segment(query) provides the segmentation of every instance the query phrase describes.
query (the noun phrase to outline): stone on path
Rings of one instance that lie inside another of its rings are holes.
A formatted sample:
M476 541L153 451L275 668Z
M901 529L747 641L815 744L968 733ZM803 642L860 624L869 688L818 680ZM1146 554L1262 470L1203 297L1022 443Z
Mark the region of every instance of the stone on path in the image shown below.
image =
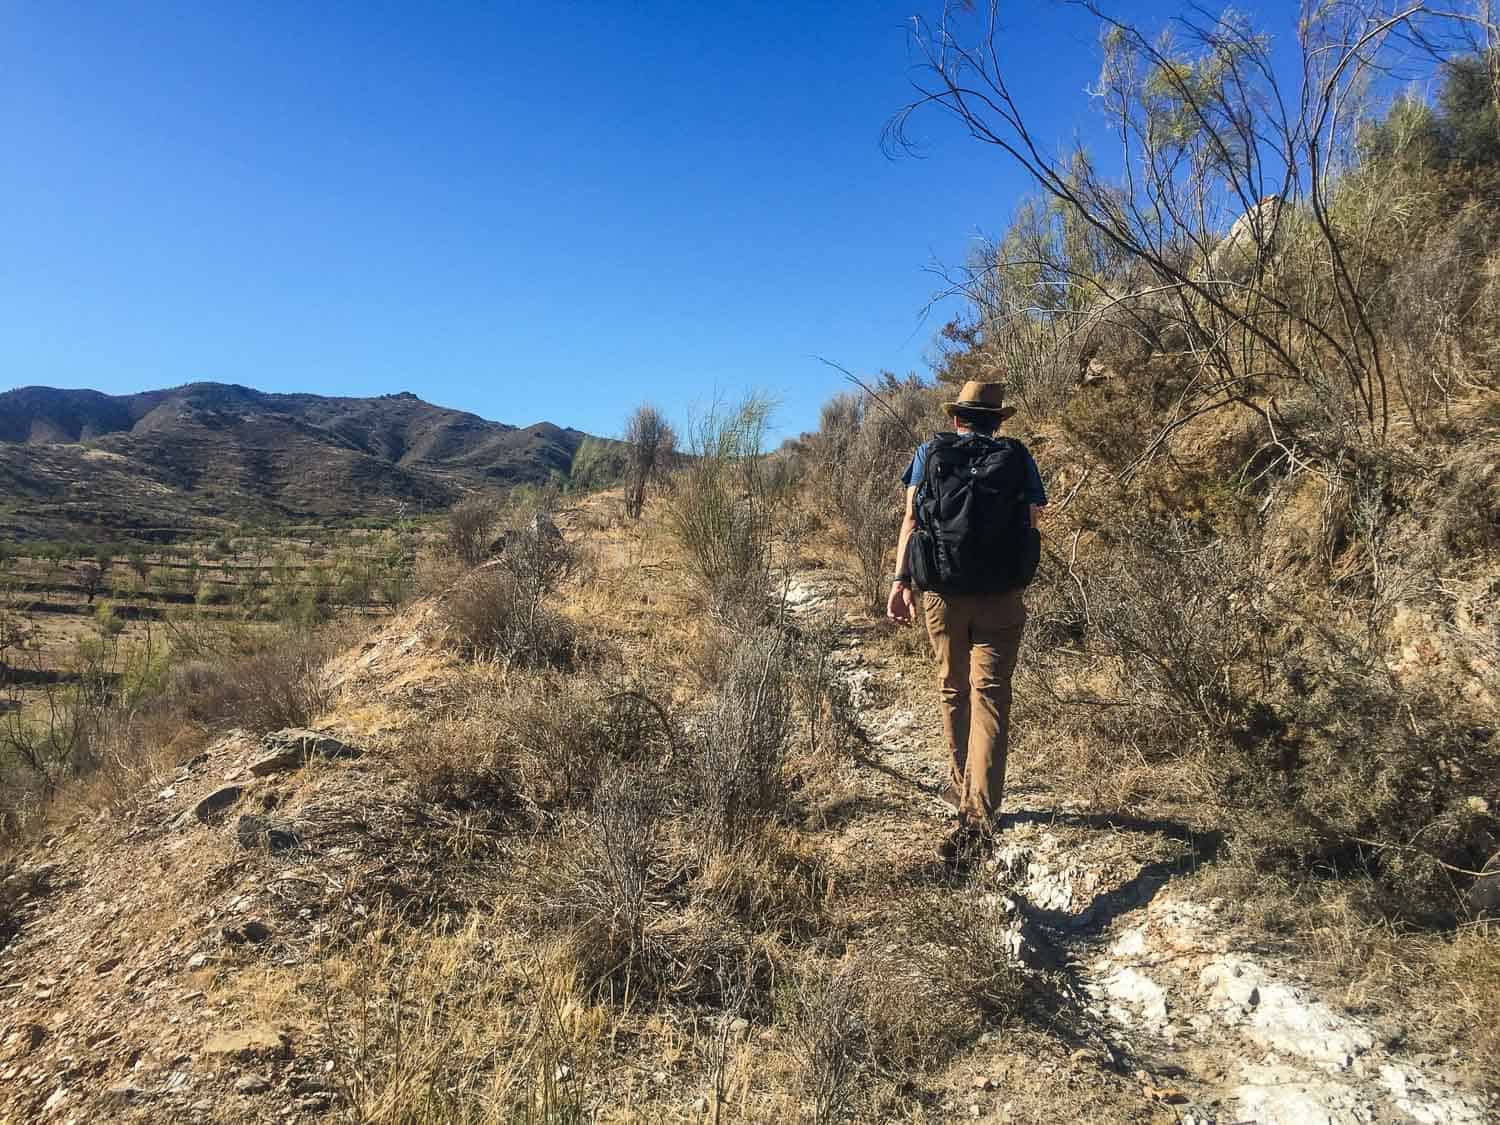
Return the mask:
M257 1023L235 1030L220 1033L211 1037L204 1045L203 1051L209 1055L242 1059L272 1057L283 1057L290 1053L290 1040L286 1033L267 1024Z

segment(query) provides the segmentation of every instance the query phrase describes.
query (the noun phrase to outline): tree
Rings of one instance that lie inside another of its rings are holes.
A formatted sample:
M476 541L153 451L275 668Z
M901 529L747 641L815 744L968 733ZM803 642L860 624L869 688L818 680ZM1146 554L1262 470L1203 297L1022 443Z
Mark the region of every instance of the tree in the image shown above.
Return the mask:
M1331 194L1341 172L1355 160L1356 132L1369 91L1393 70L1462 53L1476 27L1493 36L1493 24L1421 2L1396 8L1377 0L1304 2L1299 23L1300 71L1289 83L1267 37L1232 10L1214 19L1195 6L1160 34L1109 16L1092 0L1077 3L1101 28L1104 60L1095 92L1123 156L1122 173L1106 178L1080 147L1060 155L1033 132L1001 62L999 4L994 0L979 11L973 3L944 3L939 20L915 24L918 95L887 126L887 146L904 150L911 116L936 106L1032 176L1060 219L1061 245L1044 243L1040 257L1009 247L956 278L957 289L982 295L993 273L1030 268L1067 281L1062 289L1037 286L1041 301L1023 315L1081 330L1087 317L1109 317L1127 330L1154 337L1169 329L1194 368L1148 452L1193 417L1228 406L1253 412L1284 437L1289 427L1254 390L1269 375L1296 381L1311 391L1339 448L1356 438L1384 441L1394 394L1410 397L1372 322L1370 285L1355 260L1358 251L1333 217ZM1275 247L1295 221L1306 242L1304 274L1288 284L1270 267ZM1232 223L1252 247L1247 276L1226 276L1218 250ZM1086 310L1071 297L1087 294Z
M1444 137L1446 154L1451 161L1470 166L1492 166L1500 162L1500 90L1495 77L1500 70L1500 48L1492 48L1484 55L1473 55L1447 60L1443 69L1443 82L1438 99L1441 110L1441 127Z
M669 466L676 448L676 435L659 410L648 404L641 404L626 422L624 438L627 448L626 513L632 519L638 519L643 512L647 484L661 478Z
M92 605L103 581L103 570L96 561L87 560L78 565L77 573L80 584L86 595L88 604Z

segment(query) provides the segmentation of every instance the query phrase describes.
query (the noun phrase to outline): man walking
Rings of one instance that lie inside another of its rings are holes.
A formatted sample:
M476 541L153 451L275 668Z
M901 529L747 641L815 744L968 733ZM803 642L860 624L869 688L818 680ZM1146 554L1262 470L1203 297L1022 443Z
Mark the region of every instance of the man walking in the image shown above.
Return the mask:
M915 615L913 588L924 590L923 613L939 673L944 732L950 750L949 783L943 798L958 812L958 825L937 847L939 859L956 868L988 847L998 826L1006 769L1012 679L1026 618L1022 590L1035 573L1040 549L1035 526L1047 501L1039 473L1030 452L1016 439L995 437L1000 424L1016 412L1004 404L1004 387L997 383L966 382L956 400L943 405L956 427L919 446L905 474L906 510L897 546L897 571L888 600L888 617L909 624Z

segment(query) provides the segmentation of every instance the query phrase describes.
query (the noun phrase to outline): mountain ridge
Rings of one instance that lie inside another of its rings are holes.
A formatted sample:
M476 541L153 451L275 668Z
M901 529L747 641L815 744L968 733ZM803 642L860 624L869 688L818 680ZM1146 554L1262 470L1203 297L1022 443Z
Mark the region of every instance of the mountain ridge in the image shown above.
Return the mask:
M93 390L27 386L0 393L0 533L26 538L74 534L126 535L148 528L179 527L188 532L211 529L224 521L375 517L446 506L470 490L539 483L570 470L574 453L588 434L543 421L523 428L429 403L410 392L365 397L265 392L237 384L199 382L125 395L111 395Z

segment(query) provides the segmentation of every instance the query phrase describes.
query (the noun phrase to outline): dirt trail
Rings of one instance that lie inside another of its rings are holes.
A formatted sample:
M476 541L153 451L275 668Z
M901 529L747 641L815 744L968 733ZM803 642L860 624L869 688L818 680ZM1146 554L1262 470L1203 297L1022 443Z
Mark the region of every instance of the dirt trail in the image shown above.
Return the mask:
M1142 1119L1177 1120L1189 1125L1364 1125L1412 1121L1428 1125L1475 1125L1500 1118L1496 1101L1462 1091L1446 1073L1457 1060L1403 1053L1400 1029L1339 1012L1296 968L1257 948L1255 937L1221 923L1222 901L1194 898L1191 872L1216 860L1225 844L1221 836L1170 820L1086 815L1067 797L1026 776L1022 761L1007 791L1004 842L991 860L965 878L979 882L997 908L1014 914L1016 957L1037 972L1054 972L1078 1002L1076 1015L1100 1044L1099 1064L1134 1076L1143 1087ZM902 704L894 670L867 659L858 626L850 625L836 662L852 686L868 742L857 766L858 812L841 825L834 851L888 856L919 863L952 817L938 796L944 776L935 743L936 716ZM824 579L809 573L793 583L788 600L796 615L835 613L836 599ZM967 1105L962 1116L1006 1120L1003 1094Z

